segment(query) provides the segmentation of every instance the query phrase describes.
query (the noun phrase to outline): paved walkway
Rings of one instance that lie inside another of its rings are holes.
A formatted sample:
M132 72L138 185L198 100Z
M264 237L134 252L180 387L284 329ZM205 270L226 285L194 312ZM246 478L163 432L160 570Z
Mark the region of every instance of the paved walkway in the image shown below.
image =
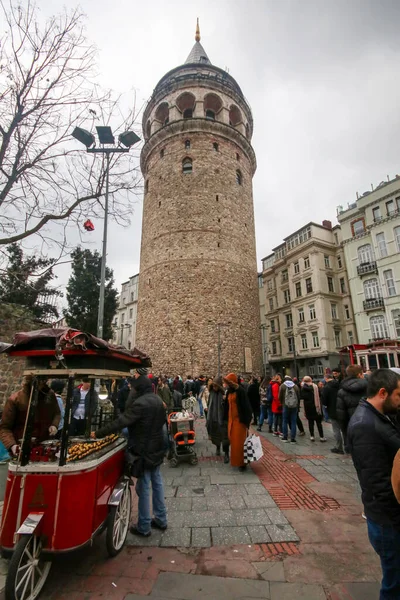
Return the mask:
M286 444L266 433L261 433L265 457L245 473L240 473L214 456L214 447L208 442L203 421L199 419L196 423L199 463L195 468L185 463L174 470L165 464L163 471L169 516L169 527L166 533L154 532L149 539L142 540L130 535L123 551L114 559L107 559L104 536L99 537L90 550L57 558L49 579L41 596L44 600L142 600L147 597L153 600L243 599L262 598L275 600L377 600L379 593L380 568L378 559L369 544L359 499L358 486L351 459L330 453L332 435L330 425L325 426L328 443L311 442L307 436L298 438L298 444Z

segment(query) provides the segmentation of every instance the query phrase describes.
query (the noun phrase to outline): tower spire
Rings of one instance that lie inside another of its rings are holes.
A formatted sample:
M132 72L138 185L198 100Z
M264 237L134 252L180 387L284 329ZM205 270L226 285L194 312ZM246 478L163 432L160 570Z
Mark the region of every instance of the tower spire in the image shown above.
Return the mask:
M197 19L197 23L196 27L195 40L196 42L200 42L201 37L200 36L199 19L198 17Z

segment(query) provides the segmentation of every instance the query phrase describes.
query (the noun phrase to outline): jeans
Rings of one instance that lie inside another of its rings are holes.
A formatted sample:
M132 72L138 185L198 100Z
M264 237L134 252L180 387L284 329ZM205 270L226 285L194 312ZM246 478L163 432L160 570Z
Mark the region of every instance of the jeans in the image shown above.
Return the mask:
M322 405L323 414L323 418L325 422L330 422L330 420L327 407L323 406Z
M342 434L339 423L337 420L331 419L332 428L334 436L336 443L335 448L338 450L343 451L343 441Z
M282 428L282 413L273 413L273 428L275 432L280 432Z
M204 416L204 411L203 407L202 400L201 398L197 398L197 400L199 407L200 415L201 417Z
M150 490L150 481L152 488L152 500L154 519L162 526L167 526L167 513L164 498L164 492L160 466L150 470L145 470L143 477L139 478L136 484L136 492L139 498L138 505L138 519L137 528L141 533L148 534L151 530Z
M261 404L260 410L260 414L259 425L261 427L266 419L267 419L268 425L270 429L272 429L273 421L273 416L271 403L265 405Z
M287 439L288 435L288 424L290 428L290 434L291 440L295 440L296 436L297 419L298 409L296 408L289 408L284 405L283 412L283 439Z
M370 542L375 551L380 556L383 577L382 580L379 600L398 600L400 597L400 531L396 530L391 525L380 525L367 518L368 535Z

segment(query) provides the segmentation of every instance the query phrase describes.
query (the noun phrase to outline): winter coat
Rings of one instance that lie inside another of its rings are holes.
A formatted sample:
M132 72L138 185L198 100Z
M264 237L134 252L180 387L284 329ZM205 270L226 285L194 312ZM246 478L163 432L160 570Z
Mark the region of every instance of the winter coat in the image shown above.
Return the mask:
M194 392L195 387L195 383L193 380L189 379L187 379L184 384L184 395L185 397L188 396L190 391Z
M229 446L227 423L227 413L228 415L227 404L224 400L224 393L222 390L216 391L212 388L209 394L208 404L207 421L206 423L208 434L213 444L219 447L222 443L224 447Z
M97 393L95 390L89 389L86 395L85 400L85 419L92 418L95 414L97 410L99 401ZM79 405L81 397L80 392L81 392L80 388L76 388L73 392L71 414L72 419Z
M317 420L322 418L322 415L318 413L315 403L314 396L314 390L313 385L303 384L301 388L300 395L301 399L303 400L305 416L306 416L307 420Z
M22 389L17 392L10 397L5 404L0 423L0 440L8 450L20 440L23 436L28 409L31 390L31 386L29 383L24 385ZM61 417L59 405L55 393L47 387L43 391L39 391L38 396L38 404L36 408L32 432L32 437L37 438L38 442L48 439L49 435L48 430L50 426L54 426L58 429Z
M251 422L253 416L251 406L247 396L243 388L239 385L234 391L236 395L236 401L239 421L248 428ZM232 393L232 389L228 389L228 393ZM226 413L225 416L226 420L228 420L228 416ZM226 408L228 408L228 402L225 403Z
M182 393L181 393L176 389L174 389L172 393L173 399L173 407L176 408L182 409Z
M250 384L247 391L247 395L251 405L253 412L257 412L257 409L259 412L260 404L260 396L259 383L257 382L253 382L255 383Z
M343 428L347 428L348 423L358 406L361 399L367 395L367 380L362 378L346 378L341 382L337 397L337 403L336 407L337 413L337 418Z
M172 394L168 386L168 385L163 384L165 385L162 387L158 387L157 393L162 400L166 405L168 410L171 411L174 407L174 403Z
M338 380L333 379L328 381L327 381L325 385L322 390L321 398L323 406L327 408L329 418L337 421L337 398L340 385Z
M273 381L272 383L271 381L272 397L272 412L275 414L281 414L283 409L282 410L282 405L279 398L280 394L279 395L280 385L277 381Z
M124 413L111 423L96 431L96 437L102 438L112 433L116 433L127 427L129 432L128 447L133 455L145 457L145 469L151 469L161 464L164 456L164 447L163 428L165 421L165 410L161 398L152 392L152 383L146 376L141 376L132 383L133 387L126 404Z
M362 499L365 515L372 521L381 525L391 525L400 532L400 506L396 499L391 483L391 476L394 459L400 447L400 429L384 415L375 409L373 405L366 400L362 399L350 420L347 431L347 441L357 473L362 491Z
M202 403L203 409L207 410L210 392L207 386L205 385L201 388L200 392L199 397Z
M299 403L300 398L300 394L298 386L293 383L293 381L287 380L289 381L284 381L281 385L279 391L279 400L283 408L284 404L285 406L285 402L286 390L289 388L294 387L295 392Z

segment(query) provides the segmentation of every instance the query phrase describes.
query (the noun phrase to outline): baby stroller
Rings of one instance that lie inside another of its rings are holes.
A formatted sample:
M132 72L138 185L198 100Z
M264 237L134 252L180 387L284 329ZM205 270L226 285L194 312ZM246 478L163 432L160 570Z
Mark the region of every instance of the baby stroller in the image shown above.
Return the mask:
M187 460L192 465L197 465L198 459L194 448L196 438L194 428L194 415L185 411L183 412L171 412L168 416L168 423L170 444L169 463L171 467L177 467L180 461Z

